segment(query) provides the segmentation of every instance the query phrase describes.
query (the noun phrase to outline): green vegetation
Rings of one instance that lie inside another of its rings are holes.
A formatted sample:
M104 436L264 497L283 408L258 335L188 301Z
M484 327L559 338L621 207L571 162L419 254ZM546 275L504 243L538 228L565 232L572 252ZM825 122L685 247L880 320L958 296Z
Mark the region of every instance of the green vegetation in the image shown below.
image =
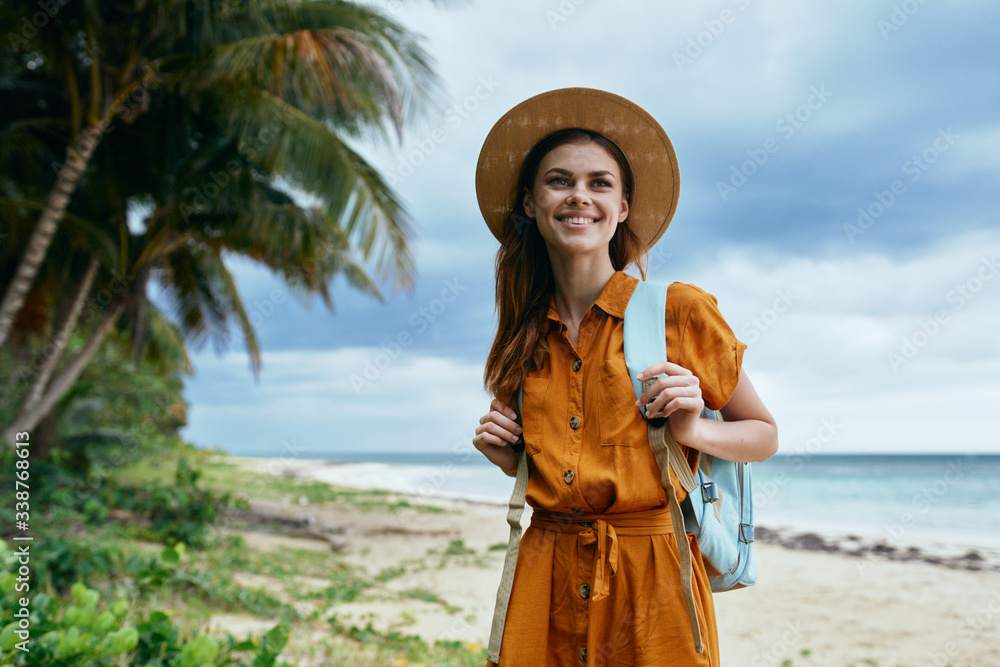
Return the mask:
M223 458L180 445L168 456L173 471L148 457L99 480L73 480L69 472L52 466L42 489L59 488L61 503L48 503L36 521L31 587L31 654L18 651L15 579L18 560L6 543L0 543L0 581L4 611L0 623L0 660L3 664L116 665L291 665L283 651L314 664L364 665L387 664L483 665L483 647L459 642L427 643L418 637L338 621L337 606L370 598L374 586L404 574L409 567L387 568L372 578L329 552L304 549L250 550L241 535L215 529L220 520L248 506L247 499L228 491L238 470ZM270 627L242 636L208 629L210 619L220 614L236 614ZM441 605L449 615L461 611L425 589L400 590L397 598ZM278 476L281 496L292 501L313 485ZM382 493L359 492L369 508L391 506L393 502ZM357 494L332 490L322 505L349 505ZM452 541L444 551L455 554L472 553L461 541ZM10 452L0 453L0 470L13 470ZM173 509L153 515L151 504L165 500ZM155 469L174 478L165 483L152 474ZM326 637L319 647L310 642L318 631ZM403 622L413 624L417 619L406 611Z
M169 665L176 667L203 665L288 665L275 659L288 641L289 627L286 621L278 624L258 641L251 638L237 642L230 634L224 642L196 632L184 637L176 624L162 611L146 611L134 603L136 596L147 602L154 599L153 592L166 590L170 584L182 584L188 577L177 568L184 552L183 545L165 549L151 560L131 559L129 571L134 575L133 584L115 586L112 602L102 602L100 593L78 581L71 585L68 599L45 593L35 593L30 599L30 639L18 636L19 619L13 618L20 594L15 589L18 556L0 541L0 588L4 610L0 635L0 660L13 665L52 664L67 665ZM26 639L26 650L17 647Z

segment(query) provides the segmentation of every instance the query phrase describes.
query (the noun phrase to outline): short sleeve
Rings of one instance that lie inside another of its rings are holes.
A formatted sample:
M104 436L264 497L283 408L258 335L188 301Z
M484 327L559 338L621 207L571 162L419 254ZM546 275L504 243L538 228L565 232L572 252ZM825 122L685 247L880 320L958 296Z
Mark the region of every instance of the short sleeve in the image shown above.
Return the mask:
M683 283L672 283L668 289L666 320L668 359L690 370L699 380L705 402L710 409L718 410L728 402L739 380L743 355L747 345L739 340L720 312L716 298L696 286Z

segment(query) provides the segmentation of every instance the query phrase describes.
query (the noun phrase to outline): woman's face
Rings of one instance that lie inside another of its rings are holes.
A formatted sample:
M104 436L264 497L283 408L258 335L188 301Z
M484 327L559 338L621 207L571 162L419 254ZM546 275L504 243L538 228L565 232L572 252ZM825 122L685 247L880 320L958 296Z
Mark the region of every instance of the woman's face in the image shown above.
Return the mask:
M616 162L602 146L590 141L562 144L544 156L539 165L531 192L525 194L523 203L526 216L535 218L541 235L550 247L576 253L601 249L606 251L619 223L624 221L628 214L628 203L624 194L620 170Z

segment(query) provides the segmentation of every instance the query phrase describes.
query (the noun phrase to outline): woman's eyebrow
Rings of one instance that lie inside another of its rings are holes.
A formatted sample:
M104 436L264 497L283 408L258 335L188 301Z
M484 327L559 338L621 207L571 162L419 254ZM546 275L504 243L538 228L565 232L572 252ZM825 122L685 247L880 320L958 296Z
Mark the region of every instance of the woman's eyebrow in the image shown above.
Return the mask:
M614 177L613 173L607 170L597 170L589 172L588 177L602 177L609 176ZM572 175L571 171L563 168L553 167L545 172L546 175L550 174L554 172L560 174L568 176Z

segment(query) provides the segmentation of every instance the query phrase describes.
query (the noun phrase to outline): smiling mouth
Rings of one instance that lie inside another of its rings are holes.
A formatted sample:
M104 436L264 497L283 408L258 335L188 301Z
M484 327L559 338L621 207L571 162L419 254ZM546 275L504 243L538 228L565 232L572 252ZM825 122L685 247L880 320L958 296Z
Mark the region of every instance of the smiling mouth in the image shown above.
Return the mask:
M562 217L557 219L561 222L573 225L584 225L598 222L598 220L590 218L582 217Z

